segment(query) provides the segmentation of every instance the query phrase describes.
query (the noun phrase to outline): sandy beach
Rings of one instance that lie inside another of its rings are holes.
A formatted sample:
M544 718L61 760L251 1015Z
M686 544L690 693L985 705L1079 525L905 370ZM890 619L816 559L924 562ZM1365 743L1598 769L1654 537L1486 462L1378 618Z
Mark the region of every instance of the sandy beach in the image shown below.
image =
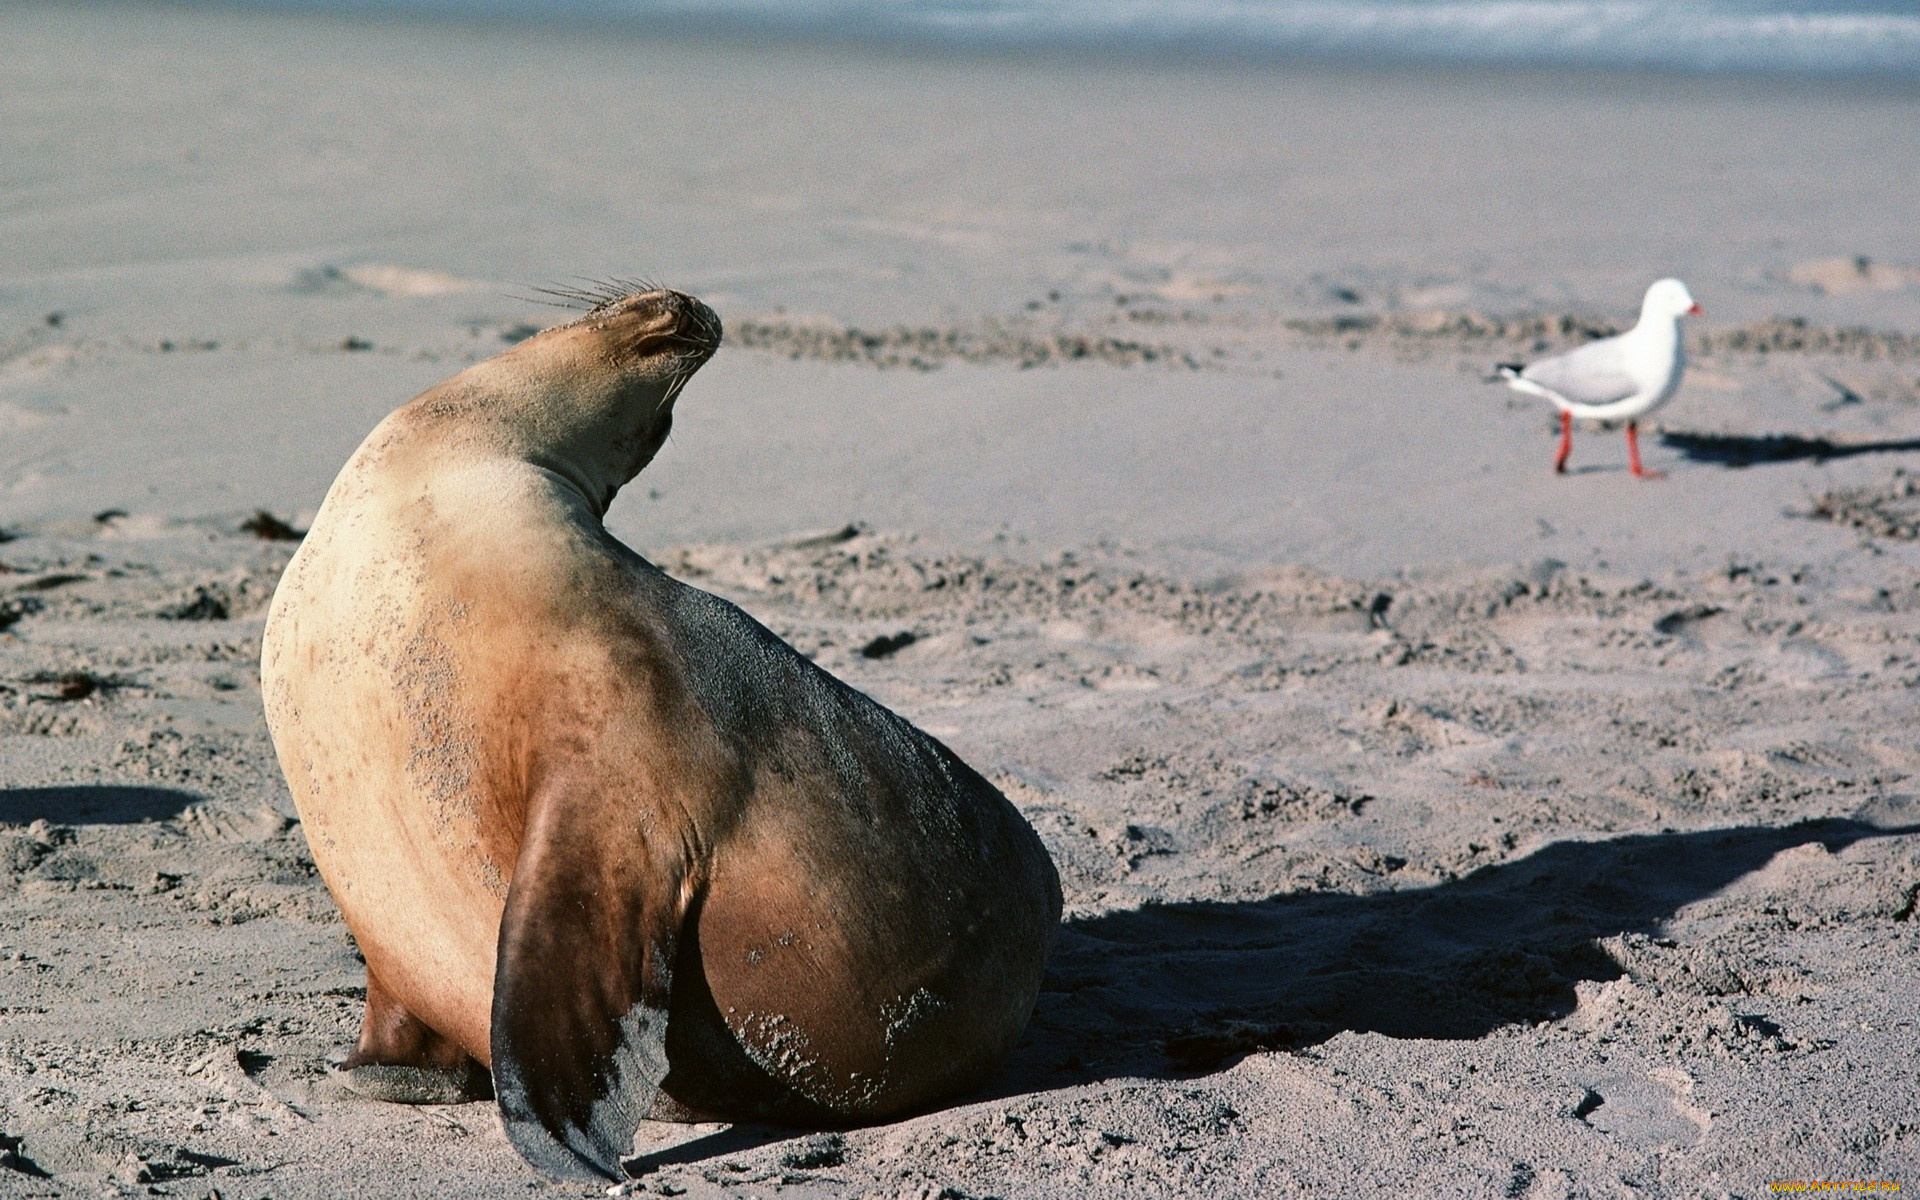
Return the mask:
M406 1108L356 1098L328 1073L358 1028L365 969L313 865L260 715L259 634L274 584L340 464L382 415L431 384L565 318L537 288L638 275L702 296L726 322L727 344L680 398L672 442L614 504L608 527L675 576L734 600L820 664L946 741L1021 807L1060 866L1068 913L1028 1037L989 1089L897 1123L836 1133L648 1124L635 1147L629 1193L740 1197L1373 1196L1760 1197L1774 1181L1920 1181L1920 739L1920 87L1909 82L1236 62L933 49L147 7L21 5L0 13L0 1196L368 1197L588 1194L541 1181L510 1149L491 1104ZM1559 478L1548 406L1488 382L1492 371L1630 325L1647 282L1682 277L1702 303L1682 392L1643 429L1655 483L1630 479L1620 433L1582 430Z

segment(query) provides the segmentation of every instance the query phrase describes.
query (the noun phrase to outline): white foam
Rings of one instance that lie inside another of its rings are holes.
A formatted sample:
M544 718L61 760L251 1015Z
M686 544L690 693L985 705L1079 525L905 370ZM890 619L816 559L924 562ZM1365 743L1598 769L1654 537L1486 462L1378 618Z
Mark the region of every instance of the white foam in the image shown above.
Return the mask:
M662 21L976 44L1184 47L1282 55L1312 54L1448 61L1791 72L1920 74L1920 10L1904 0L898 0L578 0L559 9L543 0L332 0L341 9L481 14L544 20L557 16L654 24Z

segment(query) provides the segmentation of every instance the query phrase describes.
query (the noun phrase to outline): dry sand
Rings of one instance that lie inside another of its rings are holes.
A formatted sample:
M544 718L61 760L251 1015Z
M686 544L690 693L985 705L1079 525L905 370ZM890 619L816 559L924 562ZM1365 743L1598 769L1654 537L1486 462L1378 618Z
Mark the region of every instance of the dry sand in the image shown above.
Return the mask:
M291 544L242 527L257 507L297 524L367 427L415 391L556 317L509 294L572 273L646 271L714 301L732 342L686 392L674 442L618 502L610 524L676 575L734 599L831 670L948 740L1024 809L1061 864L1070 912L1029 1037L991 1090L902 1123L823 1136L712 1127L643 1129L635 1190L702 1196L1760 1196L1773 1179L1919 1179L1920 867L1920 472L1920 98L1894 87L995 60L125 9L15 7L0 19L0 547L0 1195L256 1197L581 1194L541 1183L513 1156L488 1105L409 1109L356 1100L326 1074L355 1029L365 976L293 821L258 710L260 614ZM1570 478L1549 475L1549 415L1483 380L1489 368L1627 320L1647 279L1679 273L1709 309L1686 386L1648 447L1665 484L1628 480L1618 434L1582 434Z

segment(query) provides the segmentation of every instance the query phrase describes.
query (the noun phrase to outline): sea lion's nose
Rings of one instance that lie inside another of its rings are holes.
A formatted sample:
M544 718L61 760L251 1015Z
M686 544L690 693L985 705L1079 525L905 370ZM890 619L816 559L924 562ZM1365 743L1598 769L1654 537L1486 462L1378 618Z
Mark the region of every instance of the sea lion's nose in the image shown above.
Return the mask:
M672 303L677 320L675 328L676 335L699 346L709 354L716 350L722 341L723 329L720 319L712 309L693 296L677 292L667 292L667 296Z

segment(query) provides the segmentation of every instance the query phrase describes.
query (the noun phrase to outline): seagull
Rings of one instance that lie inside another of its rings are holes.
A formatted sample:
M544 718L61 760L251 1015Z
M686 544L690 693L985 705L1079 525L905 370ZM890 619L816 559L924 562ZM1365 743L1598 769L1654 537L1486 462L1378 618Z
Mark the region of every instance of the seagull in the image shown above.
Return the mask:
M1527 364L1498 364L1497 371L1513 389L1548 399L1560 410L1561 434L1554 470L1564 475L1572 444L1574 418L1605 421L1625 420L1631 474L1638 478L1661 478L1642 468L1637 441L1637 419L1667 402L1679 387L1684 367L1683 341L1679 329L1680 317L1703 313L1680 280L1667 277L1652 284L1644 296L1638 323L1625 333L1591 342L1568 353Z

